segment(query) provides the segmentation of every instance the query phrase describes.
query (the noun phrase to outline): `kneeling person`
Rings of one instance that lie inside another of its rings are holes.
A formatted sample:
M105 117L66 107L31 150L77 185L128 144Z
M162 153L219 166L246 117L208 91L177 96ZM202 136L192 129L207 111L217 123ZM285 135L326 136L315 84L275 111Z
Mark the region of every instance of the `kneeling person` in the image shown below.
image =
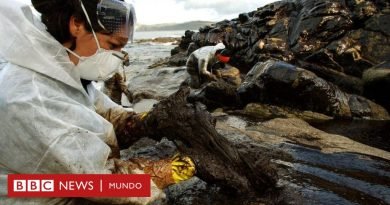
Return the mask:
M222 52L226 50L224 44L220 43L214 46L206 46L198 49L191 53L188 59L186 64L187 70L190 76L190 87L195 88L199 88L203 84L210 81L217 80L217 76L214 75L212 71L213 70L213 66L219 63L225 64L229 62L231 56L226 52Z

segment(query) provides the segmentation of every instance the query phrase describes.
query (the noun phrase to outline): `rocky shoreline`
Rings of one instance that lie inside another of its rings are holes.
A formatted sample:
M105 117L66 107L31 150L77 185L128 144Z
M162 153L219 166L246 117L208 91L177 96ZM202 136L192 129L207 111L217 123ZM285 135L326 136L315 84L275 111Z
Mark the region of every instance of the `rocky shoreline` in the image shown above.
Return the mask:
M216 183L207 183L196 177L184 183L166 189L167 199L154 203L159 204L342 204L390 204L390 190L390 145L387 131L390 127L389 115L390 97L386 92L389 85L390 27L390 4L386 1L324 1L295 0L275 2L252 12L241 14L235 20L218 22L214 25L201 28L198 32L186 31L177 47L171 50L171 57L161 60L153 65L145 65L143 70L131 71L129 90L136 94L137 106L145 100L161 101L178 90L188 77L184 66L188 55L197 48L222 42L234 52L233 65L240 70L242 83L236 86L220 81L212 82L197 90L193 90L188 99L189 103L201 102L205 104L216 120L216 130L238 149L250 153L256 152L267 158L276 169L279 179L277 184L281 193L270 193L252 198L248 196L239 197L230 195ZM156 141L145 138L126 150L122 150L123 158L140 157L163 158L177 151L175 144L168 140Z
M379 91L382 87L386 88L390 85L388 80L388 74L390 50L390 32L389 28L390 14L390 7L388 2L384 1L281 1L273 3L252 12L240 14L238 18L230 21L224 20L213 25L200 28L198 33L187 31L183 37L178 47L171 51L171 57L167 64L179 66L184 64L188 55L197 48L222 42L234 52L232 65L240 69L244 83L237 88L237 95L242 96L243 103L257 102L274 104L318 112L337 118L370 119L390 119L386 109L390 109L390 101L385 93ZM245 96L259 96L255 99L245 99ZM261 90L253 88L262 86ZM292 100L291 96L299 96ZM296 104L286 103L292 101Z

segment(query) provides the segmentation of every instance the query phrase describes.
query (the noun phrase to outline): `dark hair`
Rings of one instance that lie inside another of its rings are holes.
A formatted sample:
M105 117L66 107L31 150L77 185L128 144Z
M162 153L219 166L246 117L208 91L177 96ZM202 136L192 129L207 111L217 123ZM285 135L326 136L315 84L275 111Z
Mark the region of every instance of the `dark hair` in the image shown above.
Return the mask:
M232 53L230 50L226 49L218 49L216 52L216 54L222 54L220 55L229 57L233 54Z
M32 0L32 4L37 11L41 13L41 20L46 26L47 31L58 41L61 43L63 43L72 39L69 29L69 23L71 16L75 17L77 21L83 22L87 31L92 32L91 28L87 22L87 20L81 6L80 0ZM99 0L82 0L83 4L85 7L91 21L92 26L95 32L98 32L104 30L98 24L96 15L97 5Z

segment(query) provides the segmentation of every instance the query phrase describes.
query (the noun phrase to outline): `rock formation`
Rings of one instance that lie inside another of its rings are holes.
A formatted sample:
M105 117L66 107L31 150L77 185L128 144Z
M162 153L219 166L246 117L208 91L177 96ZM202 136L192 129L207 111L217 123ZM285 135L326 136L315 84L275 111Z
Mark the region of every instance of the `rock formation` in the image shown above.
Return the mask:
M316 81L322 81L328 86L333 87L349 97L348 98L355 105L363 101L375 107L381 107L373 104L378 103L388 109L390 108L390 101L379 88L388 86L386 75L383 70L387 70L390 56L390 2L382 0L345 0L327 1L296 0L292 1L279 1L268 5L251 12L241 14L235 19L222 21L210 26L206 26L201 28L189 38L189 32L184 36L185 42L173 52L172 58L176 63L180 57L183 63L189 52L197 48L222 42L234 53L231 64L240 69L241 73L246 73L255 68L257 64L269 60L281 61L310 72L312 76L316 76ZM317 98L328 98L324 96L312 96L308 94L305 99L313 102ZM342 116L363 117L368 117L364 114L348 114ZM336 117L341 115L327 111L319 111L325 114L329 114ZM356 107L348 107L345 112L354 113ZM363 107L359 107L357 112L365 112ZM338 102L344 97L336 96ZM265 91L273 92L269 86ZM362 95L372 101L367 101ZM385 112L379 115L387 116ZM309 107L304 108L317 111Z
M194 104L189 104L186 99L190 92L190 87L182 87L179 91L157 104L149 113L145 120L146 130L150 131L149 135L159 140L164 136L175 142L180 152L191 157L195 162L197 169L197 176L208 183L215 183L227 189L233 194L248 194L252 193L263 194L268 191L275 188L277 178L274 170L269 165L269 158L263 156L259 150L254 153L248 153L247 150L239 150L229 141L215 130L215 120L210 113L206 111L202 105L198 103Z

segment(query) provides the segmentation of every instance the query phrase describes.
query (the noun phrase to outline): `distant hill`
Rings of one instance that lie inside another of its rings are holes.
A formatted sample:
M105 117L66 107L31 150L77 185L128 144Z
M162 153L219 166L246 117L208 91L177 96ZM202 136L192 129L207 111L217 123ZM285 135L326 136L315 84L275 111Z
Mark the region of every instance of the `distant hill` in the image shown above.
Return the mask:
M204 21L190 21L192 22L187 22L175 24L174 23L170 24L165 24L145 25L138 25L136 30L139 31L159 31L178 30L197 30L201 27L207 25L209 25L214 23L216 22Z

